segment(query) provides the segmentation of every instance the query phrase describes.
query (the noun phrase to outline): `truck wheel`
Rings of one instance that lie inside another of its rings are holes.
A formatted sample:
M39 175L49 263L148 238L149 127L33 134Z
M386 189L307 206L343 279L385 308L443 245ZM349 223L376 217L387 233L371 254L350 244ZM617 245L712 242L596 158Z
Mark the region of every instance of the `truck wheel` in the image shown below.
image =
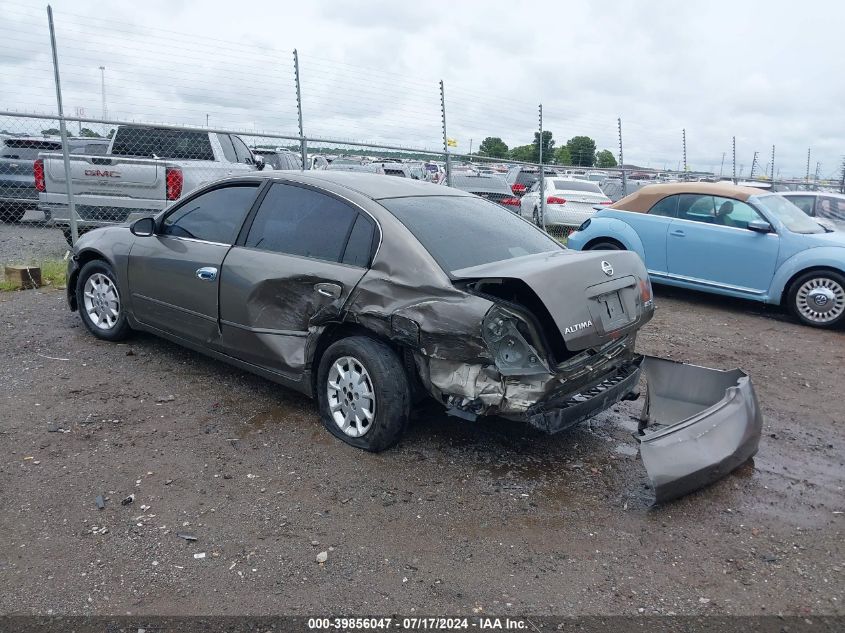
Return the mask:
M811 271L800 276L791 284L787 297L788 307L801 323L820 328L833 328L845 323L845 277L841 274L831 271Z
M115 274L111 266L103 260L93 260L83 266L77 278L76 294L78 310L85 326L95 337L110 341L118 341L124 339L130 331L126 316L126 309L122 301Z
M72 237L72 233L70 229L68 228L62 228L62 231L64 238L69 246L73 247Z
M324 353L320 361L316 386L322 423L332 435L355 447L374 452L385 450L395 444L406 427L410 413L410 390L408 380L400 360L391 348L379 341L363 336L354 336L334 342Z

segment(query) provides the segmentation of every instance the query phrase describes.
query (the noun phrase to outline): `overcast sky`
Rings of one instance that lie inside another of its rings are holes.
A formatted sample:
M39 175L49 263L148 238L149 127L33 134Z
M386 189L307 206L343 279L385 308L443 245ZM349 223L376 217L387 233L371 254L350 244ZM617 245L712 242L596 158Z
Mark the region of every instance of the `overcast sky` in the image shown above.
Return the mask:
M500 136L511 146L529 143L537 126L537 104L544 103L545 123L559 145L575 134L591 135L601 147L617 152L616 120L622 118L626 163L676 169L682 159L682 129L686 129L689 168L719 171L724 151L726 175L731 171L731 136L737 137L737 163L748 176L754 151L760 151L758 174L770 163L773 143L780 176L805 175L808 147L812 147L811 172L819 161L821 177L838 176L845 150L845 88L842 43L845 4L838 2L572 2L400 2L393 0L270 2L176 0L135 2L79 0L53 1L66 113L101 116L100 64L105 66L107 111L111 117L205 125L236 129L296 133L297 121L292 49L300 51L305 134L433 148L441 144L439 80L445 81L448 131L464 153L486 136ZM0 108L54 113L55 103L45 3L0 0ZM10 121L0 118L0 130Z

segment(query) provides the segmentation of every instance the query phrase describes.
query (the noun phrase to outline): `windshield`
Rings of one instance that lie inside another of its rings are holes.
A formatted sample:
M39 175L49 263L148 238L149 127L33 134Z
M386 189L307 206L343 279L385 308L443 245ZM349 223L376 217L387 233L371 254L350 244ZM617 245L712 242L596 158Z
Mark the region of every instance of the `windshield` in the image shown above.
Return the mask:
M408 228L446 272L450 272L492 262L506 260L526 255L564 249L561 245L529 223L502 207L481 198L471 197L424 196L381 200L382 204Z
M754 200L767 211L778 218L790 232L804 234L823 233L826 231L820 225L809 217L797 206L782 196L774 194L769 195L753 196Z

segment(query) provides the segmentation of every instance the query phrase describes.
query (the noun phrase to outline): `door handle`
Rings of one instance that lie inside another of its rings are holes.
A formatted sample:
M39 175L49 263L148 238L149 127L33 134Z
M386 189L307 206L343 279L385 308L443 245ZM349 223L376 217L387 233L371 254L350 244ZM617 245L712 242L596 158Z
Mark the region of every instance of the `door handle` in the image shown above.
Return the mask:
M685 233L683 230L677 229L673 231L672 230L671 235L679 237L685 237Z
M335 299L340 298L342 291L342 286L335 283L318 283L314 285L314 289L317 293L330 298Z
M214 281L217 277L218 269L214 267L203 267L196 270L196 277L201 280L206 281Z

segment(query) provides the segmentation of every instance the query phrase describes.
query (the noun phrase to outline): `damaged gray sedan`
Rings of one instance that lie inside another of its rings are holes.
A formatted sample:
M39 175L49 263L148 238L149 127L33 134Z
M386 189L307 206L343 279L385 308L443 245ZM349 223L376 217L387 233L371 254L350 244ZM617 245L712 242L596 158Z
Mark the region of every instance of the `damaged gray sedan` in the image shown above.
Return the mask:
M560 431L636 395L643 358L634 352L636 333L653 315L651 288L645 268L635 252L571 252L531 224L491 202L460 191L426 183L366 174L335 172L260 172L215 183L192 193L157 216L88 233L77 243L69 269L68 300L94 336L119 341L133 329L149 331L317 398L323 424L336 438L369 451L385 450L399 439L415 402L431 395L452 414L471 419L488 414L521 421L548 432Z

